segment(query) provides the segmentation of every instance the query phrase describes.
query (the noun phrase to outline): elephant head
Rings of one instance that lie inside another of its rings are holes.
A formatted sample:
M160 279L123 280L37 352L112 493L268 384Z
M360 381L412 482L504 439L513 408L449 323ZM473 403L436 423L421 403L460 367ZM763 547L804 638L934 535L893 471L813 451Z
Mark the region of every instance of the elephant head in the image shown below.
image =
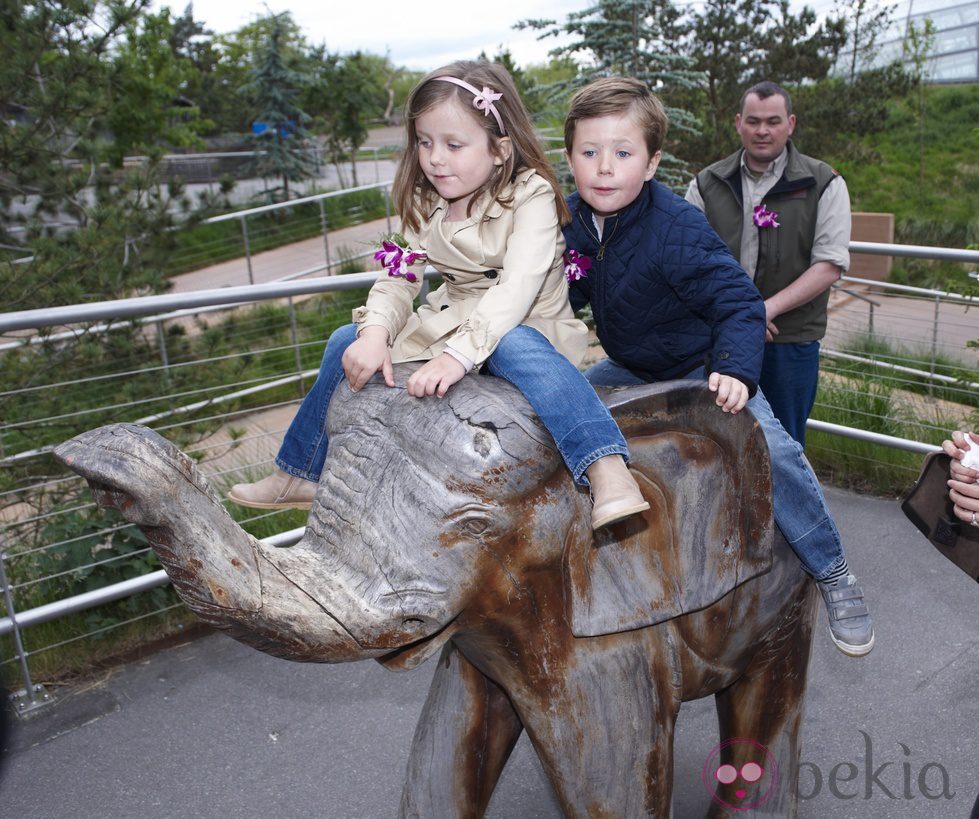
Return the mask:
M771 516L767 448L751 417L720 414L704 385L695 382L634 388L614 394L609 403L631 446L634 470L652 509L641 518L616 526L592 539L587 490L574 486L550 439L518 391L502 380L475 376L458 383L444 399L416 399L375 379L358 393L337 389L329 413L330 451L303 539L291 548L266 547L237 527L187 456L147 428L124 424L95 429L58 446L55 456L88 480L99 505L115 507L144 530L183 599L203 620L264 651L294 660L338 662L374 657L394 668L414 667L458 631L526 597L531 577L551 576L551 603L564 610L575 635L604 634L648 625L707 605L771 566ZM410 364L396 369L401 379Z

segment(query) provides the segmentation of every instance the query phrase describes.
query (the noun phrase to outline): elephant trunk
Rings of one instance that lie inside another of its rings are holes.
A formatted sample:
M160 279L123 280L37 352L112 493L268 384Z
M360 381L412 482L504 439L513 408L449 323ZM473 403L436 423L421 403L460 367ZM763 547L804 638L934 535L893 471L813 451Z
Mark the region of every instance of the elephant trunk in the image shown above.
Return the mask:
M55 457L87 480L100 507L118 509L126 520L141 527L184 603L207 624L229 632L237 639L270 654L298 661L343 662L385 654L385 649L364 649L328 611L278 569L269 550L240 528L202 478L192 460L152 430L137 425L121 424L102 427L80 435L56 447Z

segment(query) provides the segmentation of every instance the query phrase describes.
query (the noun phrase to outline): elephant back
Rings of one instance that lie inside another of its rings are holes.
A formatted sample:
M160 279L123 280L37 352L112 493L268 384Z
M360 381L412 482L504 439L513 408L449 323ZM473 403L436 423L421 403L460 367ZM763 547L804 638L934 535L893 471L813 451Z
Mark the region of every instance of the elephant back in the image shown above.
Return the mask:
M650 625L709 606L746 581L771 570L774 529L771 500L771 467L765 438L755 418L746 410L734 415L721 412L704 381L674 381L602 392L604 399L630 445L631 466L651 510L598 533L594 544L575 543L568 549L565 566L566 582L571 591L572 629L578 637L606 634Z

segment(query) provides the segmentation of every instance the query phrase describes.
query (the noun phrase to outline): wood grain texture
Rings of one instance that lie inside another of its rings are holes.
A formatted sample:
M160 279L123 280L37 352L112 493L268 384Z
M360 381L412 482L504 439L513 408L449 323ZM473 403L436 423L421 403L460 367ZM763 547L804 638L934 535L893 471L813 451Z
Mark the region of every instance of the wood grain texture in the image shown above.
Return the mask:
M188 459L153 431L131 425L105 426L61 444L55 455L89 481L99 505L115 507L144 530L183 599L202 619L262 651L297 661L342 662L373 657L393 670L409 669L441 651L436 674L413 741L401 809L402 816L481 816L518 735L526 729L565 813L572 817L670 816L673 724L682 701L716 694L722 738L749 737L767 749L772 768L789 772L796 763L815 608L815 589L772 524L768 448L752 416L721 414L702 382L677 382L613 391L604 396L630 443L633 467L651 510L592 536L588 492L572 483L549 438L518 391L499 379L470 375L441 399L416 400L375 380L357 394L338 388L329 412L330 451L304 538L292 548L266 548L237 527ZM738 804L752 798L756 814L794 815L796 800L794 776L759 782L770 791L742 796L718 785L713 815L736 815ZM742 766L754 752L742 743L727 747L718 758ZM402 385L413 365L398 365L395 376Z

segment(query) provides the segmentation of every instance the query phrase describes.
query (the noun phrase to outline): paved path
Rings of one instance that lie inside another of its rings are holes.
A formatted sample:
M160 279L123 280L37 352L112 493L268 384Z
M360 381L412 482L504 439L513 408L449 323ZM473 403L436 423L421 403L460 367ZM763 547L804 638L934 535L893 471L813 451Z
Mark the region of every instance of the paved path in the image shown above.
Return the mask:
M432 672L432 661L407 674L390 673L373 662L332 666L294 664L263 655L216 633L149 656L83 688L60 692L57 703L17 729L0 789L0 815L14 819L131 819L198 819L202 817L261 817L383 818L396 816L407 750ZM803 747L802 819L901 819L905 817L967 817L975 794L979 764L979 587L926 543L890 502L830 489L827 496L848 545L850 561L861 574L877 621L877 647L866 659L848 659L834 649L821 627L814 651ZM712 702L687 703L680 716L676 749L674 817L704 816L709 801L698 776L716 740ZM520 740L487 814L494 819L557 819L561 814L528 742ZM942 799L943 776L953 797Z
M979 348L968 348L968 342L979 338L979 306L968 307L947 302L941 304L938 314L938 336L935 340L936 306L933 300L895 295L880 291L857 288L858 292L875 301L873 327L877 336L887 341L896 349L928 356L935 341L938 355L960 361L974 367L979 366ZM870 314L868 302L847 296L841 290L834 290L831 295L828 327L824 346L840 350L846 350L855 338L865 336L869 331ZM909 366L918 366L908 361Z
M254 284L264 283L291 276L302 271L322 266L326 263L326 248L322 234L312 238L253 254L251 261L251 273ZM390 230L386 218L383 218L328 232L330 258L334 264L341 259L379 249L381 237L398 227L399 219L392 218ZM186 292L250 284L247 260L242 257L171 277L171 292ZM363 260L364 270L372 269L373 260ZM325 270L320 270L312 275L326 276Z

